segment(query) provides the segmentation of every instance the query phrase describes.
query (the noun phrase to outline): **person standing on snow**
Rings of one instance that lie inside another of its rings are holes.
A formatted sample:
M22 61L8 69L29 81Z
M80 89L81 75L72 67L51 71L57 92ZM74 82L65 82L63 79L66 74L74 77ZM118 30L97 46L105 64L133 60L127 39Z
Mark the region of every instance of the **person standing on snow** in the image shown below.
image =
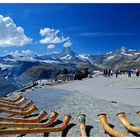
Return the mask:
M129 69L128 72L128 77L131 77L131 69Z
M118 75L119 73L117 69L115 73L116 74L116 78L118 78Z

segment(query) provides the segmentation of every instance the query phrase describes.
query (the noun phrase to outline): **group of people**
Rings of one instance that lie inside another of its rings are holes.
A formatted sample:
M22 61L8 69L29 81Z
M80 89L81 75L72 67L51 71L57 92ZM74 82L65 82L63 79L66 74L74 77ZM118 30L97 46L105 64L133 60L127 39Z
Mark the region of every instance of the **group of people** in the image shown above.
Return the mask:
M132 77L131 76L132 73L136 75L138 78L140 74L140 70L138 69L133 70L129 69L128 72L128 77Z
M130 69L126 70L116 70L114 71L110 69L106 69L103 71L103 75L106 77L113 76L114 73L117 79L118 75L125 74L127 73L129 78L130 77L131 77L132 74L135 74L138 78L140 75L140 70L139 69L133 70Z
M116 75L116 79L120 73L120 71L116 70L117 71L113 71L112 69L106 69L103 71L103 75L106 77L114 76L112 75L115 74Z
M105 69L103 73L105 77L113 76L113 70L109 69Z

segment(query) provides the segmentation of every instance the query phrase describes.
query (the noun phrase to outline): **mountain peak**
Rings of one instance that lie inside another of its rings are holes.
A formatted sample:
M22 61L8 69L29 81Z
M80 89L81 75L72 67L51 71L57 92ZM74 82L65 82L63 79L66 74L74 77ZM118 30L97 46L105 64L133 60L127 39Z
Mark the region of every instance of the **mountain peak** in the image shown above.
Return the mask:
M9 54L8 54L4 56L4 58L11 59L15 58L14 57L13 55Z
M117 52L122 54L126 54L127 52L126 46L125 48L124 46L120 48Z
M64 48L63 48L62 52L60 54L61 57L68 55L72 56L73 57L78 55L70 48L72 47L66 47Z

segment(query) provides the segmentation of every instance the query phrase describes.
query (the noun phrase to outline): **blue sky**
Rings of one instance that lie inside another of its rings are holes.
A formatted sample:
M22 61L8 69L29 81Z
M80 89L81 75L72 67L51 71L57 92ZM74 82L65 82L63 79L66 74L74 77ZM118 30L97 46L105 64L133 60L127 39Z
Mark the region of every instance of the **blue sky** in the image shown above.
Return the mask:
M18 50L18 51L29 50L39 53L47 53L61 51L65 47L72 47L72 49L78 53L95 54L99 54L107 52L112 50L116 50L124 46L129 49L136 49L140 50L140 4L0 4L0 15L2 15L0 25L0 43L0 54L5 54L5 53ZM50 42L47 37L56 38L60 40ZM10 23L14 24L10 27L6 25ZM10 17L6 22L5 17ZM40 30L43 30L41 35ZM22 27L19 29L18 27Z

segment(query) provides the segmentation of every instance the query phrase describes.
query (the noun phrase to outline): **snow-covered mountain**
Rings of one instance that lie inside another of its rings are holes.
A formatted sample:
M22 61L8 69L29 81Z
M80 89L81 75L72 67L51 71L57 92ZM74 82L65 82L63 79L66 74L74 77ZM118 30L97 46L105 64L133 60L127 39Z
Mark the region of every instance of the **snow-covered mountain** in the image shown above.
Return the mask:
M74 72L80 68L87 67L91 68L95 70L102 70L106 68L117 69L126 69L130 68L134 69L136 68L140 68L140 51L138 50L133 50L124 48L120 48L119 50L109 52L101 55L79 54L75 53L69 46L68 48L64 48L60 53L45 54L41 55L33 54L28 51L20 53L19 52L8 54L4 56L0 56L0 79L4 79L4 85L5 87L9 87L14 86L16 90L17 89L23 85L23 84L32 80L35 80L43 78L49 78L54 77L62 73L63 73L64 69L66 69L71 73L76 73ZM1 88L1 84L0 82L0 86ZM9 89L8 92L10 91Z
M82 65L92 65L97 66L100 68L108 67L113 68L120 68L133 67L135 68L139 66L140 60L140 51L136 50L127 49L123 47L118 50L109 52L104 54L100 55L78 54L73 51L70 47L69 47L62 49L62 52L58 53L47 54L43 55L30 54L22 55L24 54L16 55L9 54L2 57L1 55L0 60L0 66L1 70L12 70L16 72L14 73L20 73L20 71L24 71L31 67L31 66L43 64L63 65L74 64L74 65L79 67Z
M89 55L83 54L85 55L78 55L82 58L89 61L90 62L95 65L103 68L120 69L126 69L131 68L135 69L136 68L140 68L140 52L139 50L135 50L127 49L123 47L119 49L119 50L108 52L104 54L100 55Z
M59 65L63 66L66 65L78 67L87 66L93 66L97 68L112 68L114 69L119 68L123 69L124 68L139 68L140 64L140 51L136 50L132 50L124 48L125 47L118 49L120 50L113 51L100 55L78 54L73 51L70 47L69 47L62 49L62 52L42 55L33 54L29 53L29 54L16 53L16 55L14 54L9 54L0 57L0 68L1 74L5 77L9 77L13 75L16 76L18 76L29 68L33 66L42 65L49 65L47 64L54 65Z
M64 48L61 53L60 53L58 57L61 58L59 59L65 62L68 62L71 63L69 62L73 63L77 63L82 61L79 57L77 53L76 53L69 47L65 48Z

